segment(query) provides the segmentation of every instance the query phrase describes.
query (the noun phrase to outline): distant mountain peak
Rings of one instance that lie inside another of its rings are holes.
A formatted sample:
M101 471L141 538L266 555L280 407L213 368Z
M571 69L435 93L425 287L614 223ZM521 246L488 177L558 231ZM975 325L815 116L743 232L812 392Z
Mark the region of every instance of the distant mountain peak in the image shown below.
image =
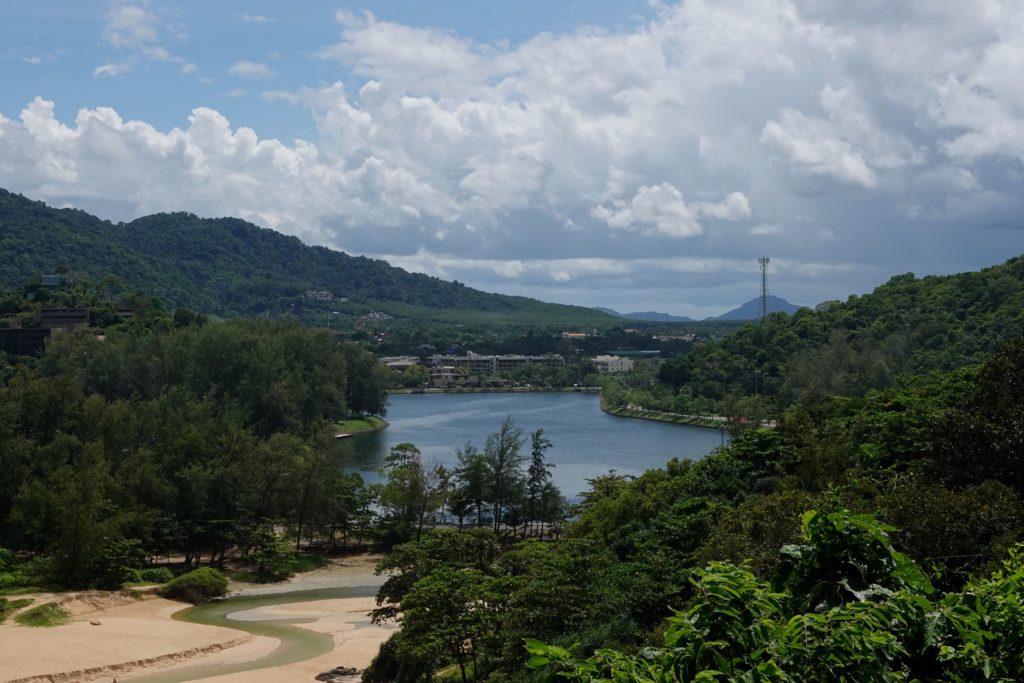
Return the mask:
M593 307L593 309L612 316L631 320L653 322L694 322L695 319L685 316L678 316L666 313L651 311L624 313L620 313L611 308L601 307Z
M710 317L705 320L755 320L761 317L761 298L757 297L717 317ZM768 313L781 312L791 315L796 312L800 307L774 295L768 295Z

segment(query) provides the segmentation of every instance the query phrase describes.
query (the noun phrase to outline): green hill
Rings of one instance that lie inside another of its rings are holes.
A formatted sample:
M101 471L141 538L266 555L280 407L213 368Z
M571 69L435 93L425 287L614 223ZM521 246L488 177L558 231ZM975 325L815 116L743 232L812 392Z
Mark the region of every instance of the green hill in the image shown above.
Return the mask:
M719 342L704 344L664 365L659 376L663 383L654 396L630 397L630 401L668 410L724 410L753 411L750 405L740 407L729 402L745 397L769 398L778 406L786 406L812 390L818 395L837 394L853 396L890 385L898 376L913 376L934 371L946 371L980 362L1003 341L1024 334L1024 257L1015 257L1005 263L976 272L918 278L912 273L896 276L869 294L821 304L814 310L803 308L789 316L774 312L761 322L745 325Z
M298 239L233 218L203 219L189 213L156 214L118 225L78 210L53 208L0 188L0 286L22 286L35 274L52 272L60 265L66 265L72 273L96 281L112 273L129 289L141 288L170 304L221 315L278 315L292 312L309 315L336 310L353 317L376 310L397 317L452 323L609 326L615 319L588 308L546 303L532 299L487 293L434 277L406 272L381 261L306 245ZM335 301L320 302L304 297L310 290L331 292Z

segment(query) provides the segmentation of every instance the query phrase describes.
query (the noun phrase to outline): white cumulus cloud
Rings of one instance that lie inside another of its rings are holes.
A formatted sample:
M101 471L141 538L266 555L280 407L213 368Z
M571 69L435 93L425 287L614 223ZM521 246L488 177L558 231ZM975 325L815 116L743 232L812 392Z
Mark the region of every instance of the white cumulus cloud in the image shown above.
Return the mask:
M124 219L150 211L185 209L212 215L238 215L325 245L437 264L458 275L457 262L477 262L475 284L519 279L592 288L661 287L676 281L706 293L739 281L765 242L795 264L858 261L863 268L837 271L832 292L805 283L808 303L866 288L870 277L933 262L948 270L998 260L1019 250L1019 231L994 229L978 240L971 232L979 227L1018 227L1024 176L1024 7L1016 0L988 0L980 4L943 0L853 3L836 0L689 0L653 4L646 17L613 28L582 25L569 31L540 33L517 42L480 42L454 31L339 11L334 44L314 49L323 69L337 69L332 82L286 82L285 68L241 59L228 72L241 79L275 79L261 106L294 108L311 119L309 139L278 141L232 123L219 111L197 106L187 120L157 127L100 107L73 112L40 98L0 119L0 185L56 202L101 207ZM179 60L156 3L122 3L109 10L103 36L113 54L94 70L95 77L116 76L141 63ZM682 271L643 262L652 257L747 264L743 267ZM605 262L624 264L613 273L596 269ZM795 283L811 275L793 266ZM182 59L182 74L200 73Z
M266 64L245 60L239 60L232 64L227 70L228 74L245 79L265 79L270 77L271 73L269 68Z
M133 48L157 41L157 16L144 6L137 4L122 4L114 7L107 14L104 35L105 40L113 47L122 49Z
M130 70L130 67L124 63L111 63L98 66L92 71L93 78L112 77L118 76Z

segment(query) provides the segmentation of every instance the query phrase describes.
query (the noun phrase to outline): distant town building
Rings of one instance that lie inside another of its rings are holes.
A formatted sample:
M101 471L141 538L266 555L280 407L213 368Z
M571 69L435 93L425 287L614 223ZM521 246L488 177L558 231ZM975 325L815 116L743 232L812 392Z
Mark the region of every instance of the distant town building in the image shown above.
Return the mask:
M458 376L455 368L451 366L432 366L430 369L430 378L431 386L438 388L444 388L454 384Z
M633 359L610 355L599 355L592 360L598 372L602 374L616 374L630 371L633 367Z
M583 339L587 338L590 334L583 332L562 332L561 335L563 339Z
M308 299L319 301L324 301L328 302L333 301L333 295L330 291L322 290L309 290L303 295Z
M531 365L539 365L560 366L565 364L562 356L553 354L538 356L516 355L487 355L477 354L470 351L465 355L437 354L430 356L430 364L432 368L452 368L455 373L460 369L467 375L497 375Z
M43 308L39 315L39 327L50 330L57 329L68 330L83 326L87 326L90 321L90 309L86 308Z

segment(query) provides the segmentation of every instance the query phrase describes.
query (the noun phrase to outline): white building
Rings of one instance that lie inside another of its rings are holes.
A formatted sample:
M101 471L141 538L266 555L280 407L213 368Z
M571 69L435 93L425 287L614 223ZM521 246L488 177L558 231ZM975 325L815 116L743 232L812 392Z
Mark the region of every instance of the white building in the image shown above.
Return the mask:
M608 355L601 355L594 358L593 362L596 367L598 372L602 374L616 374L630 371L633 367L633 360L625 357Z

